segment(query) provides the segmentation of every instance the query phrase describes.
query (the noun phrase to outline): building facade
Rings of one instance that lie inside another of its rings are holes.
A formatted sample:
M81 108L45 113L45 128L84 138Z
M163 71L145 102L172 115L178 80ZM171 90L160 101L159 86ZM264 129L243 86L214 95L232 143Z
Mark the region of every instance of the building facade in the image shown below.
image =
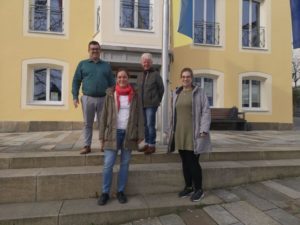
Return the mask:
M247 121L250 122L250 129L291 129L293 121L292 110L291 65L291 32L290 9L289 1L255 0L234 0L230 1L220 0L194 0L192 25L193 29L193 34L192 38L187 37L177 31L180 15L180 1L172 1L172 33L171 37L174 56L174 61L171 68L171 85L173 89L180 84L179 74L182 67L191 67L195 75L195 81L204 88L208 96L211 107L222 108L230 108L235 106L245 113Z
M1 48L0 55L0 100L1 104L0 119L0 132L14 131L76 129L81 129L82 111L73 107L71 91L73 75L79 61L88 57L87 46L88 42L93 39L99 41L102 47L101 57L110 63L115 72L119 67L126 67L131 73L130 81L135 84L136 76L141 69L139 64L140 56L143 52L153 53L155 68L161 70L162 30L162 18L163 0L11 0L0 2L0 10L2 33L0 37ZM211 106L217 108L237 106L240 111L246 112L246 120L252 123L252 128L283 129L292 127L291 51L291 27L289 1L255 0L194 0L193 13L193 38L188 38L177 31L181 0L172 0L170 10L170 50L173 54L169 77L170 89L175 89L180 83L179 72L184 67L191 67L195 74L195 80L206 90Z

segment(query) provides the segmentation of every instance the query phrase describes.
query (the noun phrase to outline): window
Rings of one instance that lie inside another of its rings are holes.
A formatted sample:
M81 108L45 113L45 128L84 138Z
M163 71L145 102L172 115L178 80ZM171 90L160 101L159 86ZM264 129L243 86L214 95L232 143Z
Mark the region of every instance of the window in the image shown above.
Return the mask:
M97 8L96 15L97 13L96 18L96 32L99 32L100 30L100 20L101 22L100 17L101 19L100 14L100 6L98 6Z
M152 30L152 5L150 4L150 0L121 0L120 5L121 9L120 10L120 27L123 28L143 29L144 30Z
M32 102L35 103L46 103L57 102L57 103L62 101L62 70L58 69L44 68L33 69L33 91Z
M245 108L260 108L261 106L261 81L257 80L244 79L242 82L242 107Z
M259 0L243 0L242 13L242 46L244 47L265 48L265 28L261 26L261 1Z
M32 0L31 3L29 13L29 31L47 32L62 33L63 31L63 1L61 0Z
M218 0L194 0L194 5L195 3L194 10L194 44L198 44L219 45L219 39L220 27L218 23L216 23L216 1Z
M239 107L245 111L250 112L257 113L255 112L264 113L270 113L272 109L272 77L271 75L259 72L247 72L239 75Z
M51 59L37 58L39 59L32 59L24 60L22 64L22 89L21 96L22 108L39 109L45 108L46 109L53 108L60 109L68 107L68 79L69 67L67 63L62 61Z
M194 82L200 86L202 88L203 88L207 96L210 106L214 106L214 79L203 77L194 77Z

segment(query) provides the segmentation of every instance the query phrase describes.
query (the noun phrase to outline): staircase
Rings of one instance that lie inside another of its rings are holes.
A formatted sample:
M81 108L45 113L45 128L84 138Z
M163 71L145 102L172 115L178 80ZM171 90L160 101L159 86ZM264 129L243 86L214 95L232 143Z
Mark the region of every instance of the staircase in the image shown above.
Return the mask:
M188 208L194 208L222 203L221 199L210 192L206 192L206 197L199 203L193 203L187 199L178 199L177 194L184 186L179 155L177 153L167 154L165 146L160 146L156 154L149 156L139 153L133 153L130 167L129 178L126 193L130 202L126 204L119 204L115 197L115 188L111 192L112 197L106 206L98 206L96 199L99 195L102 181L102 173L103 153L95 152L86 156L82 156L73 151L48 152L0 153L0 225L90 225L119 224L143 218L158 216L176 212ZM239 149L237 145L235 148L215 148L213 152L200 157L201 164L203 171L203 182L205 190L236 186L265 180L295 176L300 176L300 148L271 147L267 146L260 149L255 148ZM115 167L112 187L116 187L116 176L119 166Z

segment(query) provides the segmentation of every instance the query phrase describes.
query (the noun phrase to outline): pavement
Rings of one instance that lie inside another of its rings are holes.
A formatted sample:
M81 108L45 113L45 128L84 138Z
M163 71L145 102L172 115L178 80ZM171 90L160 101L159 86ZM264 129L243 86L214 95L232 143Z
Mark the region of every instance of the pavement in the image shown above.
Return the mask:
M48 132L39 132L17 133L0 133L0 153L34 152L75 151L79 151L83 146L83 138L82 131L50 131ZM242 149L247 150L264 148L265 149L279 149L283 146L293 149L300 147L300 128L299 130L281 131L212 131L211 133L213 149L220 150L236 149L240 150ZM100 152L98 145L99 145L98 137L98 133L95 129L93 137L92 146L92 152ZM164 150L164 146L157 146L160 147Z
M271 180L223 189L213 190L204 194L207 196L215 195L219 199L220 203L207 205L203 204L197 208L188 208L178 213L155 217L146 218L130 222L122 225L300 225L300 177L292 178ZM201 201L205 202L205 198Z
M177 199L176 193L156 193L157 197L150 195L141 201L139 196L133 197L131 203L125 207L137 207L133 209L151 217L129 222L125 225L249 225L300 225L300 177L283 178L283 172L273 180L270 175L280 171L274 166L283 166L290 173L299 169L300 131L300 118L295 118L294 130L283 131L211 131L213 154L209 155L209 160L225 160L218 162L203 162L205 172L209 172L214 165L218 165L218 170L216 169L215 177L222 185L216 185L218 189L206 191L205 196L196 207L190 207L190 199ZM100 167L91 167L94 163L88 164L90 158L99 161L98 155L102 155L99 149L98 132L94 131L91 157L86 158L85 164L73 162L81 149L83 145L82 131L50 131L48 132L11 133L0 133L0 153L4 160L11 157L7 167L3 165L3 177L7 177L6 184L0 185L0 190L4 190L8 183L14 179L19 179L15 172L22 174L31 179L29 172L34 173L41 173L39 179L33 173L32 180L39 180L39 185L43 185L41 178L45 174L54 179L56 175L61 175L58 168L39 168L46 162L43 156L55 164L59 164L57 156L68 158L69 166L91 166L82 171L78 172L78 178L92 181L99 178ZM96 209L95 216L103 217L103 209L95 208L95 199L75 199L63 201L58 198L53 202L39 202L31 203L33 208L28 207L27 203L13 203L0 205L0 219L6 218L9 210L16 211L16 207L20 207L20 218L28 217L27 209L36 214L32 217L37 219L41 225L41 218L46 216L42 210L44 204L47 209L51 208L49 214L56 222L58 213L64 215L59 224L93 225L80 223L79 217L86 222L86 216L79 215L83 209L79 207L92 208L86 211L87 216ZM262 174L266 172L268 179L258 177L257 181L247 182L243 185L223 185L229 180L233 181L236 178L242 178L242 173L233 173L233 168L241 171L246 168L247 163L247 168L253 167L256 172ZM165 160L162 154L154 154L153 160L158 160L154 166L157 171L155 179L164 179L161 167L166 170L173 165L178 166L170 160L170 156ZM110 211L116 210L112 217L120 216L120 207L118 203L112 202ZM63 168L64 181L68 181L67 177L76 175L74 171L67 168ZM133 172L141 167L140 172L149 170L148 166L141 164L131 168ZM179 205L185 205L185 207L177 210L167 211L172 207L176 207L177 200ZM166 146L159 144L157 153L162 153L166 151ZM243 161L225 162L226 158L233 160L250 160L249 162ZM28 157L30 163L26 167L23 160ZM164 216L154 214L164 209ZM266 158L270 161L264 161L265 167L258 164ZM125 209L124 214L132 215L132 211ZM141 163L148 159L135 158ZM51 189L48 179L44 184ZM235 165L230 165L230 171L227 167L230 163ZM98 180L94 186L99 187ZM41 160L40 164L35 161L34 160ZM65 191L72 192L67 187ZM274 169L270 170L273 162ZM287 166L294 163L292 168ZM34 155L41 155L35 159ZM62 165L67 166L65 160ZM36 206L38 210L31 210ZM142 153L133 153L138 156ZM267 168L271 171L268 175ZM181 202L186 200L186 205ZM143 175L139 179L141 183ZM17 216L11 213L11 217ZM77 171L83 169L78 167Z

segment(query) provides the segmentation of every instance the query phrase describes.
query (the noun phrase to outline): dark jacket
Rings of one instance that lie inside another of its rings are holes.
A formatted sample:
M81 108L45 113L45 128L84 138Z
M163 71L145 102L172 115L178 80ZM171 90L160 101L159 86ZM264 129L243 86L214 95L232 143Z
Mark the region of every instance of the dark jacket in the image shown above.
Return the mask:
M193 134L194 154L198 154L210 151L212 150L211 143L210 134L209 132L211 120L211 112L208 100L206 95L203 89L198 86L194 86L192 93L192 109L193 127L190 128L193 129ZM173 152L175 149L175 143L174 136L176 128L176 103L178 96L184 87L181 87L172 93L169 110L171 111L169 113L170 119L169 128L167 132L169 137L168 146L168 152ZM200 137L200 133L205 132L209 134L203 137Z
M164 88L162 79L159 73L153 69L149 69L151 70L144 72L139 75L137 81L138 87L140 91L140 98L142 99L143 107L157 107L160 105L164 92Z
M104 142L103 148L106 149L116 150L117 146L116 145L117 116L117 110L115 98L115 86L107 89L104 103L103 108L101 115L99 133L99 140ZM138 140L142 140L144 137L144 129L143 112L140 100L139 101L137 90L135 90L133 97L130 104L130 110L127 128L126 131L124 143L124 148L134 150L138 150Z

